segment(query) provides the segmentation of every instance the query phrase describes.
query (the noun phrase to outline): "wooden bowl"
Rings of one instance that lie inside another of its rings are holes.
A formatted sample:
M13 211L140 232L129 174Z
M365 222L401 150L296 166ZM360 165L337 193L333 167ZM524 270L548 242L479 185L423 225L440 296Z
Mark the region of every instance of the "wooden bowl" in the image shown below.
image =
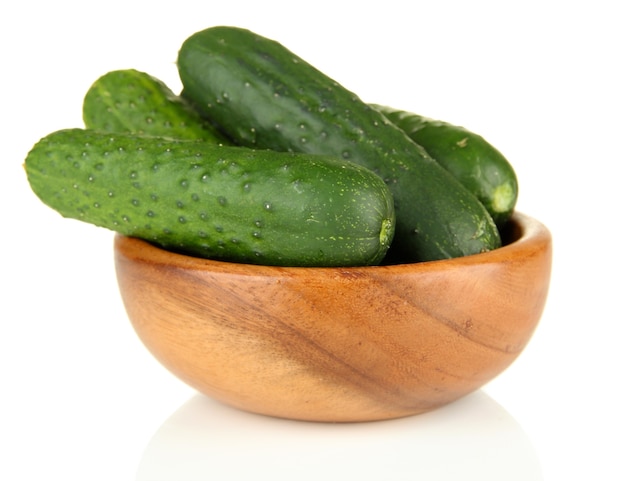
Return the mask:
M367 421L400 417L432 410L478 389L509 366L526 346L541 316L547 296L551 266L551 234L541 223L517 212L514 217L506 246L491 252L449 260L411 264L344 268L287 268L230 263L195 258L162 250L144 241L119 235L115 239L115 262L121 295L130 319L141 341L166 368L198 391L240 409L273 416L302 420L340 422Z

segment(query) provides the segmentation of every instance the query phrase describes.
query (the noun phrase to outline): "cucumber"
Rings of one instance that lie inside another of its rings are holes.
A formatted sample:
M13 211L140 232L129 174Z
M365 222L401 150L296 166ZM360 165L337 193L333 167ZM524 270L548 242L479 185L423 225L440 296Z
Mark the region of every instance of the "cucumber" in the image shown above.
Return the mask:
M114 132L124 132L191 140L200 139L216 143L227 143L226 138L196 112L185 99L177 95L163 82L147 73L133 69L111 71L101 76L90 86L83 100L83 120L86 128Z
M384 258L394 233L395 219L392 195L383 181L367 169L332 157L254 150L248 148L213 144L203 141L185 141L127 134L114 134L84 129L67 129L52 133L37 142L26 157L25 168L31 188L43 202L64 216L101 226L125 235L139 237L167 249L195 256L236 262L288 266L346 266L376 264Z
M391 263L437 260L474 254L500 247L501 239L492 218L481 203L400 129L387 120L382 113L363 102L358 97L275 41L238 27L218 26L196 32L184 41L179 51L177 64L183 87L182 95L189 99L204 117L212 120L236 143L244 146L336 156L362 165L384 178L394 195L397 221L395 237L387 261Z
M481 201L493 218L499 228L503 227L510 218L516 205L518 193L518 181L513 167L501 153L481 136L460 126L426 117L410 112L380 105L372 105L380 111L394 124L403 130L410 138L423 147L430 155L456 178Z

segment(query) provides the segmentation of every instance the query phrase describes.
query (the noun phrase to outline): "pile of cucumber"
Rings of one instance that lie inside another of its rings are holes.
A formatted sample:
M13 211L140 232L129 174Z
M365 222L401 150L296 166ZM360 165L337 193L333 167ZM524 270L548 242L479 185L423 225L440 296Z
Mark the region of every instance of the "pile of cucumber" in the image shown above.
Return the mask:
M77 219L127 235L142 238L164 248L189 255L233 262L287 266L350 266L431 261L481 253L501 247L501 231L511 217L517 198L517 175L502 154L480 136L462 128L404 111L367 103L275 41L241 28L219 26L200 31L185 40L179 51L177 66L183 88L179 95L148 73L132 69L111 71L96 80L85 95L83 106L84 128L71 128L51 133L35 144L25 159L25 168L32 191L45 203L65 217Z

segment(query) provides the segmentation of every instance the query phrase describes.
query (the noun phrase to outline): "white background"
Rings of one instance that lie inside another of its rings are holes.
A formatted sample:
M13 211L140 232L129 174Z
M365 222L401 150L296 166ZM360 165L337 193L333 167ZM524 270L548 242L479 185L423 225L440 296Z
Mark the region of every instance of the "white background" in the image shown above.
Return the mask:
M0 480L64 479L71 480L244 479L273 475L275 479L351 479L465 479L626 480L624 395L626 334L624 309L624 172L626 135L624 53L626 39L620 1L388 1L380 2L181 1L36 2L4 2L0 8L1 88L1 195L0 448ZM182 40L197 31L220 23L246 27L278 40L367 101L395 106L459 124L482 134L508 157L517 170L521 188L518 209L546 223L554 237L553 281L543 319L529 346L513 366L474 395L432 415L342 429L274 420L236 412L198 396L161 367L141 345L129 324L119 298L112 263L112 233L62 218L39 202L30 191L21 166L26 153L39 138L57 129L81 126L82 97L95 78L112 69L137 68L161 78L176 92L180 87L174 62Z

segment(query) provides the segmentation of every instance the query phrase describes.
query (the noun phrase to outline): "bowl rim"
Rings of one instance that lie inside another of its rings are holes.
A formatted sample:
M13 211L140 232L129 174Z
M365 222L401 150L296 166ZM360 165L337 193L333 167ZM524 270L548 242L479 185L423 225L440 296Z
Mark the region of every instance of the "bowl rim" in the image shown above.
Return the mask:
M301 275L307 272L357 274L375 271L380 273L384 271L391 274L414 273L420 271L427 271L456 268L460 266L501 263L529 255L550 248L551 234L545 225L536 219L515 210L503 235L504 243L502 247L486 252L448 259L408 263L339 267L278 266L232 262L192 256L165 249L155 245L146 240L117 233L114 240L114 248L116 255L122 255L128 259L158 265L165 265L186 270L219 272L234 274L275 277L288 273Z

